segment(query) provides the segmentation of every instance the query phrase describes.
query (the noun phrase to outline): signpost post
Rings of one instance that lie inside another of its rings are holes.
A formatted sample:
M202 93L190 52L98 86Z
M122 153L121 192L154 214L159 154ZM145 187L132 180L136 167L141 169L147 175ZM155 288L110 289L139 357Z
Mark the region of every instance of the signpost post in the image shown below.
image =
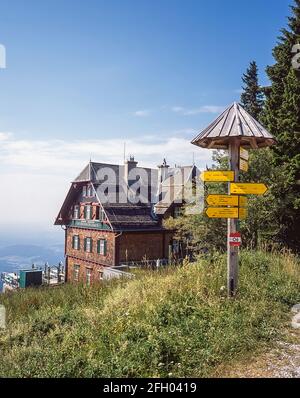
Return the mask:
M235 219L229 219L227 227L227 263L228 267L227 274L227 286L230 297L234 295L237 289L238 271L238 247L230 245L230 235L238 232L238 221ZM234 181L237 182L239 181L239 164L240 142L238 139L233 139L229 144L229 166L230 170L234 171L235 175ZM229 183L228 193L230 196L231 188L231 183Z

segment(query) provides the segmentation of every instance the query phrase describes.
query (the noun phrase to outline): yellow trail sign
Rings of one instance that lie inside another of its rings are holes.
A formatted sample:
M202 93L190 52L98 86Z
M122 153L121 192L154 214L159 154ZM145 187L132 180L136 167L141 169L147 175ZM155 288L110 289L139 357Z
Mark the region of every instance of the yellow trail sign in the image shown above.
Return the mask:
M248 172L249 168L249 165L247 161L241 158L240 157L239 167L241 171Z
M249 152L245 149L241 147L240 150L240 157L245 160L248 161L249 159Z
M265 185L266 184L246 183L231 183L230 186L230 193L233 194L248 195L246 194L257 195L262 195L266 193L268 189Z
M205 171L201 173L200 178L202 181L207 182L230 182L234 181L234 171L221 171L217 170L219 171Z
M247 215L247 210L244 208L240 208L234 207L236 208L232 208L209 207L206 211L206 215L210 218L216 218L233 219L237 219L241 218L242 219L246 217Z
M248 214L248 210L245 208L240 208L239 211L239 219L243 219L242 220L247 218Z
M206 199L208 205L213 206L234 206L239 207L237 206L246 207L247 205L247 198L242 196L219 195L208 195Z
M239 206L243 208L243 207L247 207L248 203L248 198L243 196L239 196Z

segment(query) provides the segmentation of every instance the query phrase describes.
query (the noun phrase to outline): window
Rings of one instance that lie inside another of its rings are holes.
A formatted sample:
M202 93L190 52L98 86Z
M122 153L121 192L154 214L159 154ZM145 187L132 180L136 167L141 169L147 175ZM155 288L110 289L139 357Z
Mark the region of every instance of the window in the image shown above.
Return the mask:
M92 269L88 268L86 268L86 284L89 286L91 283Z
M175 240L173 240L172 245L172 250L174 254L179 254L180 246L179 241Z
M87 195L85 196L92 197L93 195L93 188L90 184L87 188Z
M106 216L104 210L101 208L99 212L99 220L102 221L106 221Z
M88 252L92 252L92 239L90 238L85 238L85 242L84 240L85 246L85 251Z
M74 265L73 268L73 280L75 281L79 281L80 267L80 265Z
M83 186L83 197L86 197L87 195L87 187L85 186Z
M86 205L84 209L85 209L84 214L85 212L85 219L87 220L91 220L92 216L92 206L90 205Z
M78 235L74 235L72 239L72 248L76 250L80 250L80 239Z
M80 217L80 207L77 205L75 205L74 208L74 219L79 219Z
M97 242L97 253L102 255L106 255L107 249L107 243L105 239L99 239Z
M181 207L177 206L174 208L174 218L177 218L181 216L182 215L182 211Z

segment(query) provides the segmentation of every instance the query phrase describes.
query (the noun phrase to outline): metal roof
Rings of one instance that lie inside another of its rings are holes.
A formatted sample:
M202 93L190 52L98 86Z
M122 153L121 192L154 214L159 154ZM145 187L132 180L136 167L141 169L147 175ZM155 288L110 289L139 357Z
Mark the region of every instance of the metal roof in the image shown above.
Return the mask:
M210 149L227 149L229 140L235 138L239 138L242 147L255 149L270 146L276 143L276 139L239 104L235 102L229 107L213 122L196 137L192 142L194 145Z

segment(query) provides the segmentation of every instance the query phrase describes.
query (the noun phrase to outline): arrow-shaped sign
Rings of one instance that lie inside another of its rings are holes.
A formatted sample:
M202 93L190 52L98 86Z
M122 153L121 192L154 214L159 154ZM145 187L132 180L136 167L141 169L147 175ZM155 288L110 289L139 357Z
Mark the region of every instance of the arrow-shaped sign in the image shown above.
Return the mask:
M214 218L235 219L242 219L246 218L247 214L247 210L244 208L236 208L238 207L232 208L231 208L209 207L206 211L206 215L210 218Z
M247 205L247 198L242 196L219 195L208 195L206 199L208 205L213 206L228 206L239 207L237 206L246 207Z
M246 194L257 195L262 195L266 193L268 189L265 184L247 183L231 183L230 186L230 193L233 194L248 195Z
M202 181L207 182L230 182L234 181L234 171L221 171L217 170L219 171L205 171L201 173L200 177Z

